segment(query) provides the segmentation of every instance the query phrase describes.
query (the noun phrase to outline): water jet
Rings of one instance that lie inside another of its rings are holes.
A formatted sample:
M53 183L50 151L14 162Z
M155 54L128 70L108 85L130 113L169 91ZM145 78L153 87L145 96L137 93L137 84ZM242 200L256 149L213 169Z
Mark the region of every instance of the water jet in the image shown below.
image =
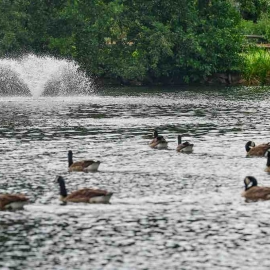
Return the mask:
M93 92L93 84L90 78L86 76L85 72L81 71L78 64L74 61L47 56L39 56L32 54L28 54L17 58L4 58L0 59L0 95L30 95L36 98L45 95L84 95Z

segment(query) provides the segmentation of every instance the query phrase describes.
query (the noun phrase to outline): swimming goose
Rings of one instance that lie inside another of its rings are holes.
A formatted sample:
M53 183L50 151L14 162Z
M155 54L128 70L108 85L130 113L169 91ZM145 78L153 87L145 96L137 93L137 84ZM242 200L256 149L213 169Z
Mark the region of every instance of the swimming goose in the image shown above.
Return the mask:
M163 136L158 135L158 134L157 130L154 130L154 139L150 142L149 146L152 148L164 149L168 147L168 143Z
M22 209L24 205L28 203L29 198L25 197L25 195L21 194L0 194L0 210L17 210Z
M270 198L270 187L261 187L257 186L258 184L258 183L255 177L251 176L246 176L244 180L245 187L245 191L243 192L242 193L242 197L244 197L251 200L269 200Z
M68 156L69 172L76 171L82 171L86 172L91 171L97 171L99 166L101 162L99 161L89 160L85 160L74 162L73 161L73 154L71 150L68 151Z
M263 157L268 149L270 149L270 143L266 143L255 146L255 143L252 141L248 141L245 146L246 151L247 153L247 157L252 156L254 156Z
M184 152L189 153L193 151L193 148L194 144L192 144L186 141L187 142L182 143L182 139L181 135L178 135L178 145L176 149L177 152Z
M64 202L68 202L81 203L79 202L86 203L109 203L110 199L113 194L112 192L108 192L104 190L95 189L85 188L75 191L68 195L67 192L64 179L62 176L57 176L56 179L60 187L60 200Z

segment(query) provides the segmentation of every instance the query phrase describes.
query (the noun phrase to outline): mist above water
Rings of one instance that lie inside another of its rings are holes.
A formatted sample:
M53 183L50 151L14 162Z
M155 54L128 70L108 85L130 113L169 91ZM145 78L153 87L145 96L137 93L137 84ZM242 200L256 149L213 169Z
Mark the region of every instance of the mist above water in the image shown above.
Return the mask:
M83 71L79 70L79 66L76 62L63 59L59 59L49 56L37 56L33 54L28 54L18 58L6 58L0 59L0 94L9 95L31 95L34 97L38 97L44 95L63 95L86 94L93 92L93 84L91 80Z

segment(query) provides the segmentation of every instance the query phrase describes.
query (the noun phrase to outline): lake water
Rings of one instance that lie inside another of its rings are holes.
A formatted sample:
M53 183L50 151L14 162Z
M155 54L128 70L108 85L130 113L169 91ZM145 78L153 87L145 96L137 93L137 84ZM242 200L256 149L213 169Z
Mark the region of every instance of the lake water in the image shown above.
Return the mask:
M243 180L246 175L256 176L259 185L270 186L270 176L263 171L266 163L266 158L245 158L245 143L249 140L254 140L256 144L270 141L269 89L251 88L232 88L211 90L206 88L174 89L121 88L100 90L92 96L76 97L47 97L35 99L27 97L0 97L0 193L23 193L29 196L31 203L23 210L14 212L0 211L0 269L92 270L201 269L270 269L270 201L247 203L240 195L244 187ZM69 192L84 187L99 188L114 192L110 205L68 204L64 206L59 203L59 188L54 182L56 174L65 177ZM86 158L101 160L100 171L95 173L67 173L67 152L73 150L75 160ZM155 150L148 147L154 127L167 138L169 145L168 150ZM178 133L195 145L192 155L175 152Z

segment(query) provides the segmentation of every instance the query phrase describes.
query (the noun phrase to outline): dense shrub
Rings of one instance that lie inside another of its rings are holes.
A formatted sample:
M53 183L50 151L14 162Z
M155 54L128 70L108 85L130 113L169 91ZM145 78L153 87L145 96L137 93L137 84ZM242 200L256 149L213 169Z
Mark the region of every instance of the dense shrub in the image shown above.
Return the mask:
M29 51L36 53L46 53L75 59L87 72L100 77L112 78L122 82L137 81L147 83L165 82L169 83L199 81L207 76L217 72L225 72L237 70L241 59L239 53L242 49L242 37L239 29L240 19L240 13L235 2L231 0L170 0L166 1L160 0L145 1L141 0L63 0L56 1L32 0L2 0L0 4L0 55L13 54Z

